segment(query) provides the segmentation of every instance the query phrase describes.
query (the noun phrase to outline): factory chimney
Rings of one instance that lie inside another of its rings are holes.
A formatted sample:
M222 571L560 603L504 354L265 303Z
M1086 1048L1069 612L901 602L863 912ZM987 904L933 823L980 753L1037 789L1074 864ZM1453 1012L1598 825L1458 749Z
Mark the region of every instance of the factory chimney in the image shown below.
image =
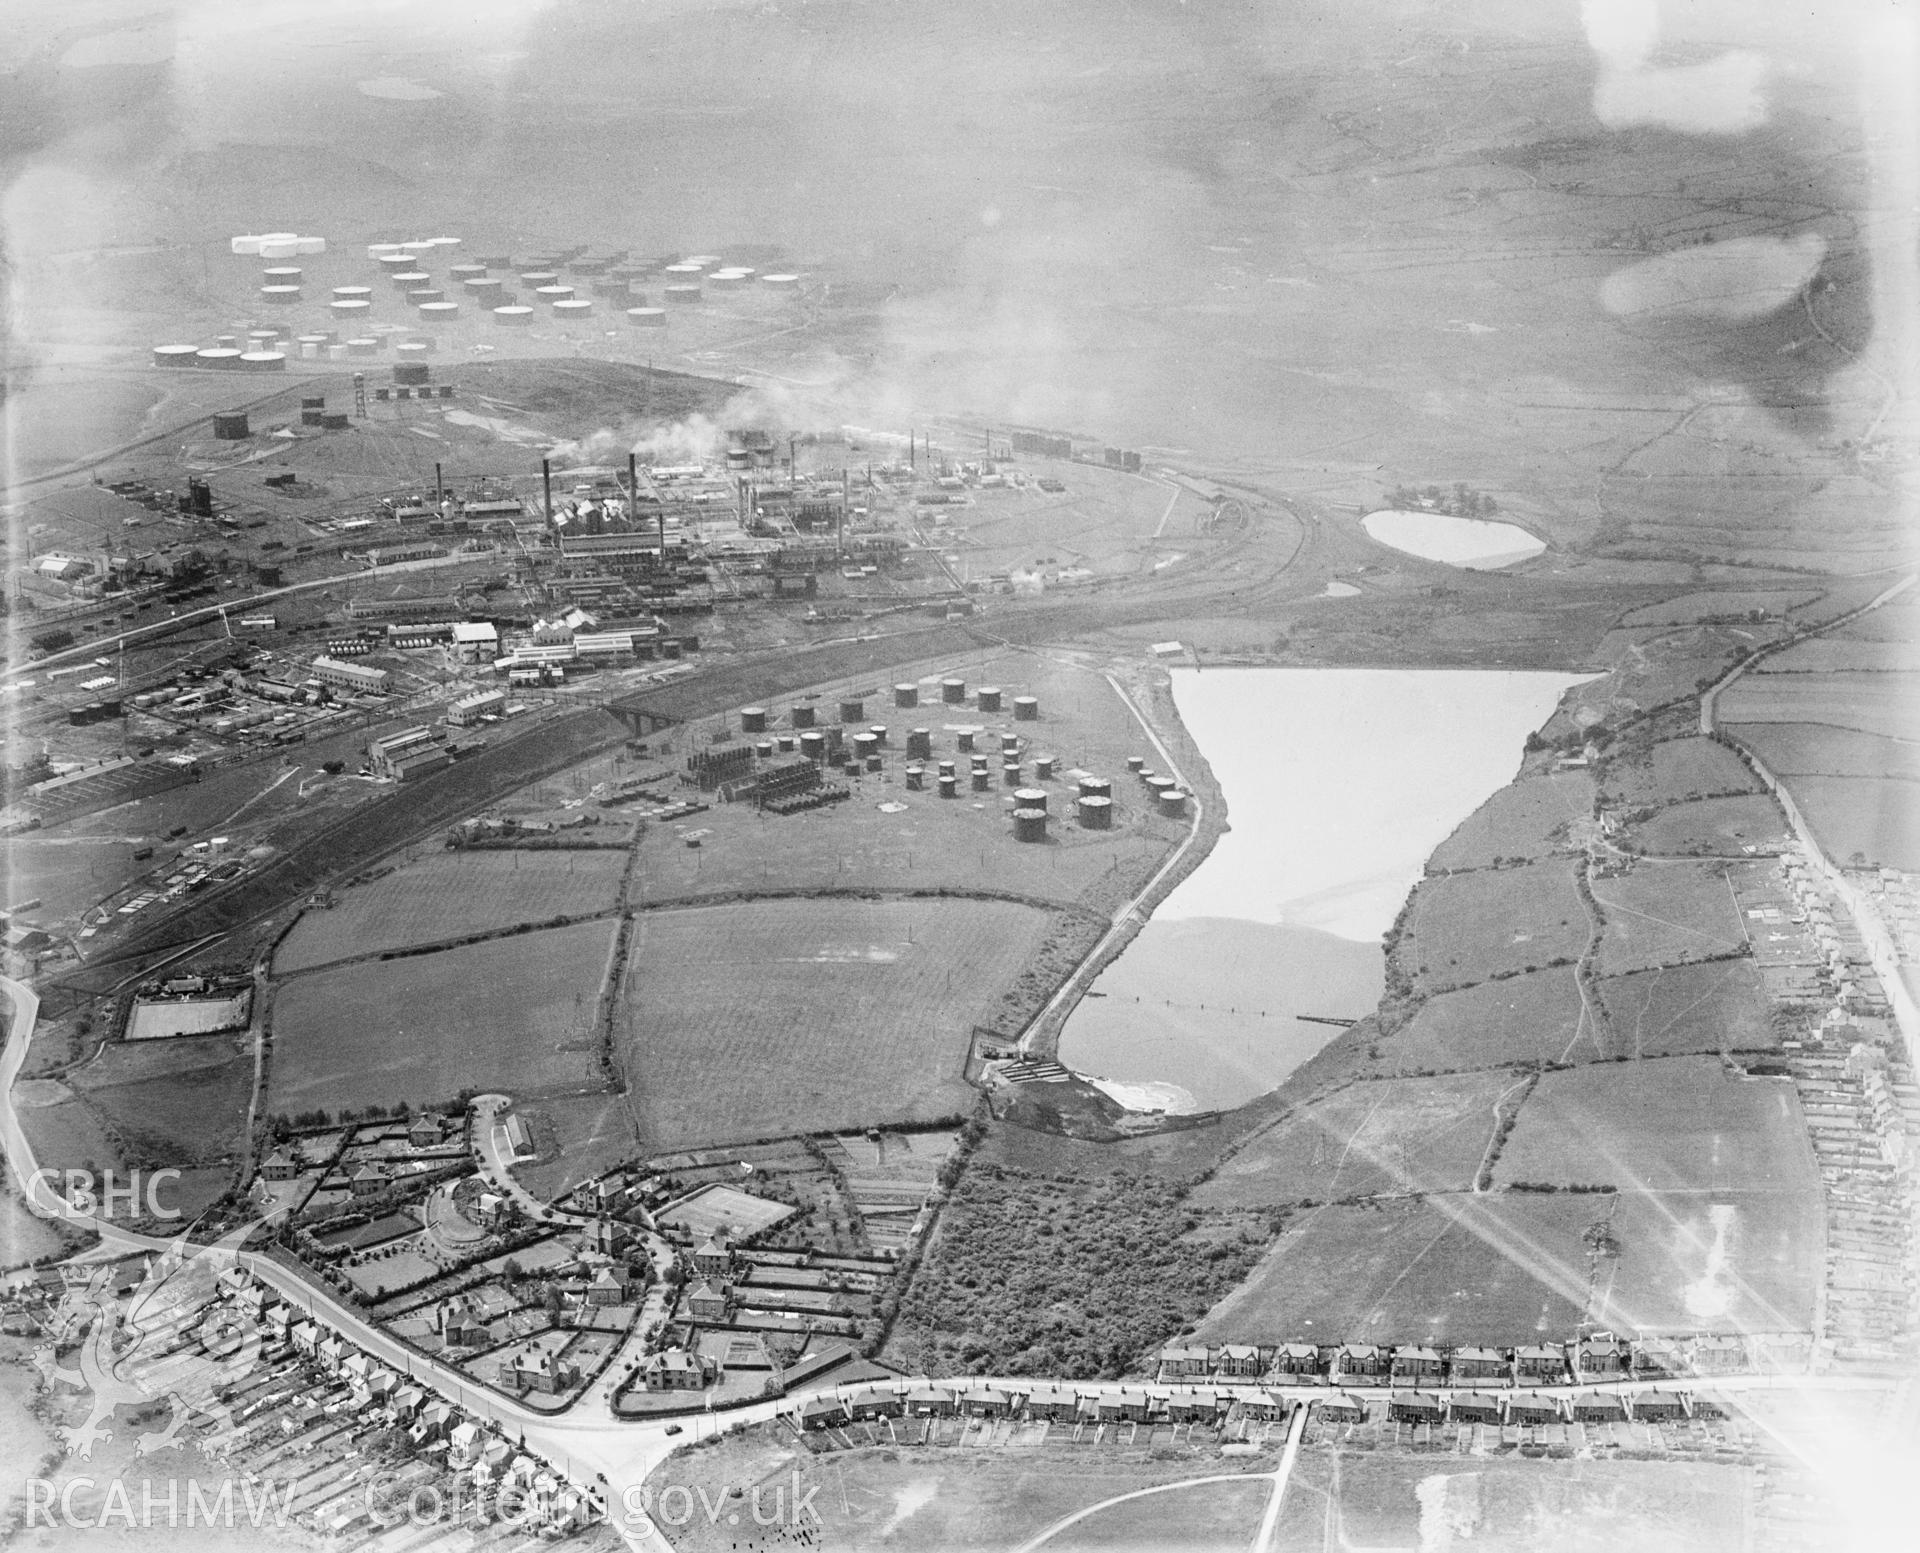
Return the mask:
M437 460L434 465L435 471L435 506L437 511L443 505L445 497L442 474L442 464Z
M550 461L543 457L542 462L543 500L546 523L551 530L554 516L552 499Z

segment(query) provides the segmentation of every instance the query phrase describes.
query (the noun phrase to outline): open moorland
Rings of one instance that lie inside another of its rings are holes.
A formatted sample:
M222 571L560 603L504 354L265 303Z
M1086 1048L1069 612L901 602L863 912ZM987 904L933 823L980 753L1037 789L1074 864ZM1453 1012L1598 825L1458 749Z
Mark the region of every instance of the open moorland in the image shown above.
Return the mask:
M1249 1208L1306 1200L1321 1202L1375 1195L1464 1189L1472 1184L1496 1127L1496 1103L1523 1081L1505 1069L1422 1078L1356 1083L1246 1138L1192 1196L1198 1205Z
M602 1081L593 1029L618 925L598 920L448 950L300 975L278 989L271 1017L273 1040L268 1089L270 1109L285 1115L318 1108L333 1112L404 1100L416 1106L451 1099L463 1090L502 1089L516 1093L588 1088Z
M1047 913L1011 902L926 898L762 900L642 912L635 921L614 1026L614 1060L627 1079L642 1143L648 1150L954 1116L970 1110L974 1094L961 1077L973 1025L986 1020L1051 924Z
M274 954L274 972L283 975L338 961L564 918L589 917L614 908L626 860L620 851L550 851L500 850L431 855L378 878L336 892L331 905L312 909L302 916Z

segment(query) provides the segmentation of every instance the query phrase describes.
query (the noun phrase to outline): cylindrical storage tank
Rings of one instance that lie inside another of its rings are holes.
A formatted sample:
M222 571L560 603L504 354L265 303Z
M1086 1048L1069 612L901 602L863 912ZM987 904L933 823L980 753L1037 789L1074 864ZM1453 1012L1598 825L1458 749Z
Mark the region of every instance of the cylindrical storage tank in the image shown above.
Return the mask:
M285 370L287 358L284 352L268 350L242 352L240 363L241 370L260 372L280 372Z
M629 323L635 327L652 328L665 327L667 320L666 309L659 307L632 307L627 309L625 315Z
M920 765L910 765L905 768L905 776L906 786L912 790L921 790L923 786L924 771Z
M406 270L389 274L394 288L404 294L413 290L431 287L432 276L426 272L419 270Z
M1110 779L1091 776L1084 776L1077 781L1077 790L1080 796L1093 796L1110 797L1112 785Z
M397 248L390 252L380 254L376 256L376 261L382 271L390 275L414 271L416 267L414 256L409 252Z
M378 262L388 255L396 255L402 252L402 245L394 243L373 243L366 246L366 254L369 259Z
M774 742L780 754L791 754L795 752L796 746L796 738L790 734L778 734Z
M908 683L895 684L893 695L896 708L912 708L918 705L918 691L916 685Z
M430 367L425 361L409 360L403 360L396 362L392 372L393 382L397 384L417 385L427 383L430 377ZM405 352L408 348L408 344L403 344L398 348Z
M196 361L199 367L218 370L237 370L242 352L235 348L214 347L200 350L196 353Z
M1127 770L1133 774L1140 774L1144 769L1144 758L1139 756L1129 756L1127 760Z
M244 440L250 435L248 417L244 411L230 413L216 413L213 418L213 429L215 438L219 440Z
M230 252L235 255L258 256L263 239L258 235L241 235L230 238Z
M983 753L976 753L970 756L970 769L978 771L986 771L988 767L988 757Z
M952 775L956 772L956 761L943 759L938 762L938 771L941 776Z
M949 774L941 774L938 779L938 788L939 796L944 799L951 799L958 797L958 780L956 776Z
M1027 843L1044 842L1046 838L1047 813L1044 809L1016 808L1013 813L1016 840Z
M190 344L163 344L153 347L153 364L158 367L178 369L195 365L198 347Z
M965 680L958 678L944 678L940 684L943 704L964 704L966 692Z
M1044 781L1053 779L1058 758L1052 755L1037 755L1035 759L1036 779Z
M269 266L262 270L262 284L286 284L297 285L301 283L303 275L302 268L295 266Z
M812 728L815 723L815 707L809 703L792 707L790 715L790 724L796 729Z
M325 414L323 403L317 405L313 404L303 405L300 414L301 424L316 427L322 425Z
M1163 815L1170 817L1180 817L1185 815L1188 795L1176 788L1170 788L1158 793L1157 800L1160 811Z
M879 724L871 724L867 730L875 739L879 746L886 747L888 742L888 730L887 725Z
M1006 754L1018 751L1021 742L1018 736L1010 733L1005 733L1000 736L1000 745L1002 753Z
M228 334L219 336L214 343L220 348L236 348L241 344L237 335Z
M1014 794L1014 800L1017 807L1044 810L1048 809L1048 794L1042 789L1028 787L1018 789Z
M411 305L418 307L431 303L443 302L446 294L442 288L427 286L410 288L406 294L406 299Z
M332 295L335 300L343 301L350 300L371 301L375 288L363 285L345 285L332 288Z
M679 284L664 287L664 299L670 304L689 304L699 302L702 290L697 285Z
M1013 705L1013 713L1016 720L1039 720L1039 703L1036 697L1028 696L1020 696L1015 698Z
M536 268L520 272L518 278L523 285L530 288L537 288L559 284L560 278L557 271L544 268Z
M331 361L341 361L346 359L348 354L346 345L342 342L328 344L325 351L326 358Z
M824 736L815 730L801 734L799 742L801 753L807 758L817 763L824 761L826 754L826 742Z
M1081 826L1087 829L1105 830L1111 828L1112 818L1112 801L1110 797L1095 795L1086 795L1077 799L1077 817Z
M270 349L280 336L280 331L271 327L263 327L249 330L247 335L248 347L254 349Z
M843 764L842 768L847 776L856 777L861 774L863 767L860 759L848 759Z
M555 282L535 287L533 294L540 302L552 304L573 299L575 295L575 287Z
M984 792L990 790L991 780L990 773L982 769L971 772L971 786L973 791Z
M907 754L925 759L931 758L931 747L932 735L930 729L918 728L910 731L907 741Z
M976 731L971 729L961 729L956 734L956 748L962 752L972 752L975 747Z
M463 281L473 278L486 277L487 265L471 262L465 262L450 266L449 271L450 278Z
M706 267L703 263L687 260L665 266L662 273L675 281L692 281L702 276Z
M761 284L770 288L784 290L797 288L801 280L797 274L787 273L771 273L760 277Z
M301 340L298 344L298 348L301 359L316 359L320 357L322 350L322 344L311 340Z
M560 319L577 321L591 316L594 306L592 299L574 297L559 300L554 303L552 309L555 316Z
M349 416L345 413L328 413L322 416L321 425L326 429L343 430L348 429L350 422Z
M748 278L746 273L730 268L714 270L707 278L707 282L716 289L741 289L745 285Z
M1171 777L1157 775L1147 779L1145 785L1157 801L1169 793L1177 791L1177 785Z
M984 712L997 712L1001 710L1002 702L1002 691L999 687L983 686L978 691L978 708Z
M504 279L482 275L464 278L461 282L462 289L470 299L483 305L505 305L508 295Z
M861 732L854 736L853 745L856 758L863 760L878 752L879 740L870 732Z
M746 733L760 733L766 731L768 714L764 707L753 706L742 709L740 716L741 732Z
M297 240L283 240L263 239L259 251L261 257L269 259L287 259L297 256L299 250Z
M346 342L350 356L371 356L377 353L380 343L378 337L355 337Z
M259 296L262 304L279 306L299 303L302 295L301 288L296 285L270 285L259 288Z
M493 309L491 315L497 324L513 327L530 327L534 310L528 305L505 305Z
M1017 760L1003 763L1002 770L1002 782L1006 787L1018 788L1023 780L1023 768Z
M839 718L844 725L861 721L864 716L864 702L857 699L842 699L839 703Z
M756 758L764 759L769 758L774 754L775 747L773 742L769 740L757 741L753 748Z
M302 255L316 255L326 252L326 241L323 237L313 236L302 236L296 239L296 252Z
M419 311L423 322L439 325L451 323L458 319L460 312L459 303L446 300L434 300L421 305Z
M371 302L361 299L336 299L329 304L329 314L344 325L351 326L357 325L369 315L371 310Z

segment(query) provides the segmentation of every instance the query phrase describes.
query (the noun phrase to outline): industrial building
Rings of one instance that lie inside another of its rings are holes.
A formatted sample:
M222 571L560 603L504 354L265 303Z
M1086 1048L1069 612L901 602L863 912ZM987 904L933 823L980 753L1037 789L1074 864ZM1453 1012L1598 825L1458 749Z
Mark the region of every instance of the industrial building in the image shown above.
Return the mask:
M310 666L313 676L326 685L362 693L386 694L391 684L391 673L386 670L349 663L327 655L314 657Z
M481 721L488 716L498 716L504 713L506 702L505 693L497 689L476 691L455 700L449 707L446 721L453 726L467 726Z
M397 781L404 781L440 770L451 764L452 758L431 729L422 724L372 742L368 745L369 765L375 775Z

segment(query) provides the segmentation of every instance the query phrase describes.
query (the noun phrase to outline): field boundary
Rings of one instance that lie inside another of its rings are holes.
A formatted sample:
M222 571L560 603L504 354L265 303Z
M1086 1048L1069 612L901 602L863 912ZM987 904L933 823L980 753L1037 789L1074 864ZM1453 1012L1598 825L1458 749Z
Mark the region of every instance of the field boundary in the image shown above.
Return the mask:
M389 961L415 957L523 934L559 928L625 914L620 906L612 906L596 912L568 915L417 944L370 951L271 973L275 981L290 981L306 975L359 963Z

